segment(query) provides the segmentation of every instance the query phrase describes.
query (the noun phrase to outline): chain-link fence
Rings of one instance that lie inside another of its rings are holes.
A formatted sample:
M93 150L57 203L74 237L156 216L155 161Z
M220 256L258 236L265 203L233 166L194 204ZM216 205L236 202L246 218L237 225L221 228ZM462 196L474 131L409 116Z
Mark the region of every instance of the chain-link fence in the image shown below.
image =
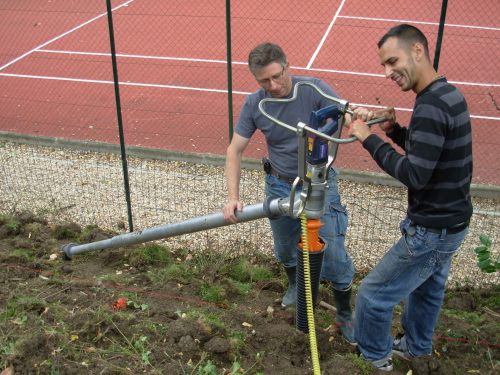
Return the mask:
M482 231L498 239L499 132L498 83L499 15L500 5L497 1L449 2L444 14L441 2L426 0L407 2L384 0L383 5L369 1L211 1L97 0L68 2L61 0L48 2L3 0L0 4L0 137L5 141L0 149L0 212L31 208L57 219L73 219L82 224L96 224L114 229L141 229L220 211L226 199L223 164L232 129L246 95L258 88L246 65L249 50L265 40L279 43L287 53L291 74L316 76L327 82L344 100L372 108L396 106L399 123L408 123L415 95L403 93L384 77L378 59L377 41L391 27L404 21L415 25L427 34L433 60L439 45L439 72L463 91L470 107L474 132L474 181L494 199L475 198L477 228L468 239L471 248ZM364 198L362 207L355 189L346 179L339 186L350 215L349 243L366 251L383 251L396 235L396 224L404 214L405 200L404 189L369 185L370 199ZM272 246L265 219L251 223L168 240L174 246L254 248L268 249ZM335 166L346 176L355 175L373 183L384 179L380 170L358 143L340 146ZM248 158L242 182L244 203L254 203L263 200L261 172L253 169L266 151L264 138L256 134L244 155ZM118 146L122 137L128 156L119 156L125 149ZM53 146L41 147L22 144Z
M106 0L72 2L56 1L46 2L5 0L1 4L1 44L0 67L2 109L0 131L113 143L120 142L117 128L117 103L120 108L125 144L151 148L224 155L231 135L231 123L235 121L246 94L255 90L257 86L246 65L248 53L258 43L269 40L280 44L287 53L292 74L317 76L330 84L343 99L369 107L393 106L397 108L399 122L407 124L415 96L411 93L402 93L385 77L378 61L377 41L390 27L402 22L409 22L421 28L428 36L432 60L439 56L439 71L464 92L471 110L474 132L475 183L498 185L500 176L497 140L499 113L497 101L499 89L497 60L494 56L499 46L498 2L487 0L468 2L450 2L444 12L441 2L426 0L407 2L385 0L383 6L364 0L333 2L327 1L197 1L193 2L140 0L111 2L113 26L111 35ZM340 168L381 172L357 143L340 149L336 164ZM259 159L266 153L263 138L256 136L244 156ZM119 102L115 99L114 80L110 50L110 34L116 53ZM482 61L478 69L478 55Z

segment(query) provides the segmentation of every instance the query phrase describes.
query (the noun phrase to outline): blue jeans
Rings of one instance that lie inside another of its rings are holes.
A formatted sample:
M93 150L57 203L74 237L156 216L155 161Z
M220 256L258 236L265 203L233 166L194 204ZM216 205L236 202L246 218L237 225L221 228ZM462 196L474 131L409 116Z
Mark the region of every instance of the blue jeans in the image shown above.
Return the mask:
M342 206L336 180L338 173L334 167L330 171L328 181L329 189L326 189L325 212L321 219L323 225L320 229L319 235L328 245L324 254L321 276L330 281L335 289L341 290L350 286L354 273L354 266L351 258L347 253L345 246L345 238L348 222L347 210ZM270 220L274 242L274 255L284 266L289 267L296 265L297 248L301 234L301 228L300 219L293 219L286 215L282 215L277 220ZM267 174L265 191L267 197L288 197L291 190L291 184L278 178L271 174ZM301 195L302 187L298 186L296 192L296 198Z
M402 237L382 258L376 266L362 282L356 297L355 339L365 360L375 361L391 356L393 340L389 334L392 322L393 308L406 298L402 319L402 325L410 352L415 356L432 354L432 338L444 297L445 288L453 256L465 238L468 228L459 233L448 235L444 232L440 234L429 232L423 226L410 226L410 220L407 218L400 223Z

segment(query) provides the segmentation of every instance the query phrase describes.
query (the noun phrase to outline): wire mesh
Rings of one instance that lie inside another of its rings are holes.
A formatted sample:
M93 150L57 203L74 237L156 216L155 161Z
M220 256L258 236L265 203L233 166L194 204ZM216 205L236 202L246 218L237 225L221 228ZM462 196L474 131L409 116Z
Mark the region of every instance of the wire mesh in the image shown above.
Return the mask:
M94 224L120 231L127 231L127 210L121 158L115 146L119 143L117 116L117 99L121 105L125 145L159 152L174 152L175 160L128 157L132 211L135 230L160 225L220 211L226 200L223 160L230 137L230 123L235 121L246 95L258 88L246 65L249 50L265 40L280 44L287 54L292 74L317 76L325 81L345 100L372 108L396 106L400 124L408 123L415 95L402 93L384 76L378 60L376 43L390 27L402 22L412 23L426 32L433 59L441 13L441 2L426 0L407 2L384 0L384 7L369 1L235 1L219 2L199 0L193 2L140 0L111 1L120 96L114 95L106 1L67 2L62 0L47 2L4 0L0 4L0 119L0 213L30 208L57 220L74 220L83 225ZM485 57L499 52L499 1L477 0L472 3L449 2L438 71L463 91L471 109L474 137L474 183L498 189L500 171L498 147L498 59ZM350 214L349 247L380 257L397 235L397 222L405 215L405 189L369 185L362 188L342 179L340 189ZM272 252L272 240L266 219L164 241L175 247L229 247L237 251L252 249ZM477 229L469 236L467 246L473 247L480 231L498 239L498 192L495 199L475 199ZM382 172L358 143L340 147L335 166L346 171ZM247 169L242 178L242 200L249 205L263 200L262 171ZM267 152L263 135L254 136L244 156L257 161ZM229 25L231 29L232 82L228 83L227 42ZM367 266L371 261L362 255L355 255L358 267ZM229 119L228 90L230 86L234 115ZM220 157L215 165L203 162L206 155ZM182 162L182 155L193 155L197 163Z

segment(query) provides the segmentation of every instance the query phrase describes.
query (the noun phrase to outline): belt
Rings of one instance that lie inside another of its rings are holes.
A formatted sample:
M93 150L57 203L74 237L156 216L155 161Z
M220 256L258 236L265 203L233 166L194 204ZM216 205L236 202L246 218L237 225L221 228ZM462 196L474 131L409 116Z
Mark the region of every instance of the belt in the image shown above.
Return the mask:
M442 229L438 228L424 227L427 231L432 233L441 234L444 229L445 229L447 234L456 234L461 232L466 229L469 225L470 223L470 219L466 221L452 226L451 227L443 228ZM409 226L414 226L418 225L416 223L412 221Z
M289 184L293 184L293 183L295 180L295 178L287 178L279 175L277 171L276 171L271 167L269 172L278 178L289 183ZM300 180L298 184L298 185L302 185L302 180Z

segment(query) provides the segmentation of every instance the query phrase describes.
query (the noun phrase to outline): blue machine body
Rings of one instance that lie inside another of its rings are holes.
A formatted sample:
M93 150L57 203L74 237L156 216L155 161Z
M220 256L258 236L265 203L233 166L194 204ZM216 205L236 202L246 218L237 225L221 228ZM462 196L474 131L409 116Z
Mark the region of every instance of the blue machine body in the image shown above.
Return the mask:
M332 105L310 113L311 114L309 126L310 127L326 135L331 136L338 130L338 109L337 105ZM308 141L307 160L310 164L317 165L327 162L329 151L329 145L327 140L320 137L315 134L311 133L308 136Z

